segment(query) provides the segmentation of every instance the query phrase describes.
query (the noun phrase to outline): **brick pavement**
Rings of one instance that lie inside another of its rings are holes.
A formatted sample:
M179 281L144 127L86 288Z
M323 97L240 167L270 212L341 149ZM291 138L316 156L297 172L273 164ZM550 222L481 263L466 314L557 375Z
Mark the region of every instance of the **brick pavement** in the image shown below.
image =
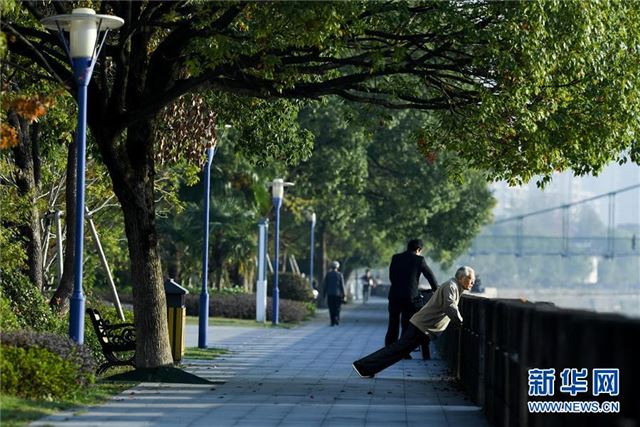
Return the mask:
M104 405L56 414L38 421L32 426L155 426L216 427L323 426L334 427L381 426L423 426L480 427L488 425L480 408L472 404L466 395L459 391L448 375L444 361L435 357L432 361L404 360L380 373L373 379L360 379L351 368L352 361L382 346L386 326L386 305L384 300L373 297L366 306L355 304L344 308L340 327L330 327L326 310L321 310L313 320L294 328L211 327L208 333L209 346L228 348L232 353L213 361L186 360L187 371L213 381L213 385L191 385L156 383L144 383L115 397ZM197 326L189 326L187 333L187 346L197 346Z

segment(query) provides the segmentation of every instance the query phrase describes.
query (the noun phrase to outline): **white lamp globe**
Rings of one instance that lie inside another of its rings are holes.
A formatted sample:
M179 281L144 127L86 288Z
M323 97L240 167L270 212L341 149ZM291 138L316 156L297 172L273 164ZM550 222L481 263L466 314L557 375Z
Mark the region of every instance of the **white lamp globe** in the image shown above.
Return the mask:
M97 34L97 21L94 19L82 19L80 20L71 20L70 25L70 49L72 58L92 58L96 42ZM72 15L95 15L95 10L88 8L77 8L72 10Z
M282 199L284 194L284 183L283 179L279 178L273 180L272 185L272 197L275 198Z

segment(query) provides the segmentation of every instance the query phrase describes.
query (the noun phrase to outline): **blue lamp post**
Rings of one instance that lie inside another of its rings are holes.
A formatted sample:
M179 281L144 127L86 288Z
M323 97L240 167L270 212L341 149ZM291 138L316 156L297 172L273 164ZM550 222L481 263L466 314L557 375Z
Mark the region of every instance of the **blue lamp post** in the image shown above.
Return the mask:
M276 217L274 236L274 285L272 298L273 316L272 321L273 325L277 325L279 322L279 291L278 287L279 283L279 240L280 218L280 207L281 207L284 195L284 187L294 185L293 183L285 182L281 178L277 178L271 183L272 189L272 201L275 211L275 219Z
M202 284L200 297L198 343L198 348L207 348L207 335L209 312L209 297L207 284L208 280L209 225L210 219L210 172L212 161L216 151L216 143L207 148L207 159L204 168L204 226L202 276ZM231 125L224 125L225 129L231 128Z
M208 324L209 302L209 297L207 285L208 279L208 258L209 236L210 200L210 170L215 151L215 147L207 147L207 159L204 168L204 227L202 275L202 285L200 297L198 347L203 348L207 348L207 334Z
M311 224L310 239L310 267L309 271L310 271L309 275L311 288L313 289L314 269L314 231L316 223L316 214L317 213L313 212L308 216Z
M115 16L96 14L94 10L87 8L75 8L71 14L58 15L42 19L41 23L48 29L57 30L66 52L70 60L78 88L78 120L76 141L77 155L76 184L75 254L74 259L74 287L70 305L70 317L69 334L71 339L79 344L83 344L84 338L84 312L85 300L82 289L83 269L84 209L86 138L87 89L96 62L109 30L118 28L124 24L124 19ZM68 43L63 32L67 30L70 34Z

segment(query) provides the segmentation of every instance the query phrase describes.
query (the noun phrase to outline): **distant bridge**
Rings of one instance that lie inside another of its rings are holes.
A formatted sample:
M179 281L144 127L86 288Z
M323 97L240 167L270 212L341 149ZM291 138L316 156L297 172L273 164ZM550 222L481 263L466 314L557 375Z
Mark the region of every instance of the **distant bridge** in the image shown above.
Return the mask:
M485 235L476 237L469 251L469 255L508 254L517 256L548 255L575 256L600 256L608 258L631 256L640 256L640 247L639 236L635 234L627 237L617 237L615 227L615 195L640 188L640 183L628 187L568 204L552 207L495 221L490 227L514 221L516 225L516 233L511 235ZM582 236L571 236L569 230L571 207L594 201L606 197L608 198L608 220L607 235L602 237ZM551 212L562 210L562 233L558 236L550 236L528 235L524 234L524 220L530 217Z

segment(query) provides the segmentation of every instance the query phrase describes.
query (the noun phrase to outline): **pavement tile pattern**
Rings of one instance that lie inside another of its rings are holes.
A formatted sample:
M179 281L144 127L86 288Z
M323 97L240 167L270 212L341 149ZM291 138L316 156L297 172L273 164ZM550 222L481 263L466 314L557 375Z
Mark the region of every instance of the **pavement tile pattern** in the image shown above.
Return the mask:
M419 352L413 352L414 360L404 360L380 373L373 379L362 379L352 369L351 362L382 346L386 329L386 300L372 297L367 305L351 304L344 307L340 326L330 328L327 310L320 310L315 319L295 328L210 327L208 332L209 346L227 348L232 352L213 361L195 360L182 361L188 371L211 381L212 385L193 385L158 383L143 383L118 395L105 405L62 412L35 422L31 426L105 426L140 427L144 426L225 427L265 427L274 426L309 427L426 426L479 427L488 426L483 414L455 384L432 346L433 361L421 361ZM187 346L197 346L197 325L187 329Z

